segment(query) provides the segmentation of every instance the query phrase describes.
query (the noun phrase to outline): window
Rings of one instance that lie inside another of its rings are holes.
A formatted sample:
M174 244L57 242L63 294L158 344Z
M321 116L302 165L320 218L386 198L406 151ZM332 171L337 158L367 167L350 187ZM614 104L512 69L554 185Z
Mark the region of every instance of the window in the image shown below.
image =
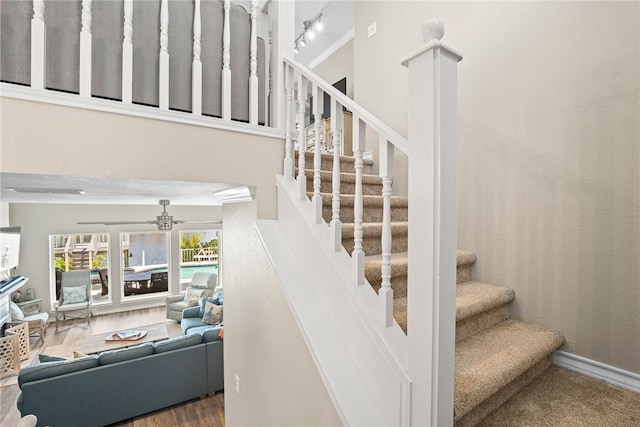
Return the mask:
M123 294L125 298L135 296L168 291L169 285L168 274L169 234L165 232L150 232L146 233L121 233L121 250L123 259L122 263L123 269L122 273L123 281Z
M55 298L59 300L61 272L79 270L91 270L92 303L97 304L111 301L109 277L109 235L102 233L84 233L76 234L50 235L50 247L53 264L52 277L55 277Z
M204 230L200 231L180 231L180 250L181 254L180 271L181 282L180 287L181 292L186 290L194 273L198 271L212 272L218 274L219 264L219 243L221 230Z

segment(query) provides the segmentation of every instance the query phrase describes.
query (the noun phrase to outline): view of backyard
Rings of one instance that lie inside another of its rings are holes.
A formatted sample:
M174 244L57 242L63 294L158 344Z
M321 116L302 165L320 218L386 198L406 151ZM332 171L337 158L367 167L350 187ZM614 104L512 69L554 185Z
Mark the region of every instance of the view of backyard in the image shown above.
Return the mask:
M122 290L120 291L122 300L142 295L169 291L171 272L176 267L180 269L180 292L184 292L188 286L193 275L197 271L212 272L218 274L220 230L180 231L180 265L174 266L170 260L171 244L170 233L159 232L120 233L121 272L116 272L122 279ZM61 271L90 270L93 304L108 303L112 300L112 286L111 255L109 249L109 233L96 233L94 234L70 234L50 236L52 259L52 284L55 288L56 300L59 296Z

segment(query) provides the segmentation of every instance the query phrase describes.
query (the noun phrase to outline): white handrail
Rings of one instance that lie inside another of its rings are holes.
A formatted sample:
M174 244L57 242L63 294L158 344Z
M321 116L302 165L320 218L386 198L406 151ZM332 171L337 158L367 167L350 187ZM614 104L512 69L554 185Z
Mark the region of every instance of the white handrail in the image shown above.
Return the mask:
M407 139L370 112L321 78L307 67L297 62L288 57L284 57L284 62L303 75L307 80L316 85L349 110L355 114L369 126L379 134L384 136L390 142L402 152L407 155L409 154L409 144Z

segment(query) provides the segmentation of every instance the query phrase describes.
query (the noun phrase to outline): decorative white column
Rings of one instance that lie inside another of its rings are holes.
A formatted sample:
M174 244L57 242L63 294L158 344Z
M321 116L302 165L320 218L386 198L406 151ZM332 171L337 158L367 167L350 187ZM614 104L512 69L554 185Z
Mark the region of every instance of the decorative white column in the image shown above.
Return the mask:
M353 147L355 175L354 218L354 249L352 253L353 272L356 284L359 286L365 284L364 259L365 255L363 249L363 189L362 185L363 165L363 153L366 148L366 124L354 112L353 117Z
M307 94L307 81L303 75L299 72L298 77L298 113L297 117L298 137L298 174L297 178L298 186L298 191L300 200L306 200L306 174L305 176L306 161L305 157L306 149L306 134L305 123Z
M313 187L312 208L315 224L321 224L323 220L322 215L323 203L321 195L321 159L322 149L321 145L322 141L321 134L323 130L322 118L324 99L324 92L314 83L312 93L314 101L314 151L313 176Z
M330 224L330 246L333 251L340 251L342 247L342 224L340 218L340 158L344 126L344 118L342 106L337 100L331 98L331 103L330 107L331 115L331 131L333 155L332 190L332 216Z
M258 125L258 87L257 64L257 12L258 4L257 0L251 0L251 7L250 54L250 66L249 89L249 123L253 125Z
M92 4L92 0L82 0L81 25L80 41L79 78L79 95L85 97L91 97L92 65L92 32L91 34L92 15L91 8Z
M292 67L286 64L285 65L285 82L286 102L285 123L284 127L285 133L285 156L283 168L285 178L292 181L294 174L294 149L292 139L292 118L294 109L293 84L294 71Z
M445 29L441 21L433 19L423 25L422 32L426 45L401 63L409 68L409 141L411 152L409 158L409 226L411 233L408 250L408 371L412 381L411 406L411 419L413 425L453 425L453 412L455 347L456 238L456 133L457 111L457 64L463 57L440 42Z
M31 87L34 89L44 89L46 76L46 27L44 19L45 4L44 0L33 0L33 17L31 21Z
M123 41L122 75L122 102L126 104L132 104L133 69L133 43L132 39L133 35L133 0L124 0L124 18Z
M223 58L222 81L222 118L225 120L231 120L231 80L230 57L230 0L224 0L224 7L223 38Z
M159 65L159 108L165 110L169 110L169 63L168 40L169 10L168 12L168 0L162 0L161 3L160 30L160 42Z
M193 36L193 52L192 75L192 113L196 115L201 115L202 111L202 73L201 50L201 0L195 0L194 5Z
M391 205L392 187L395 157L393 144L387 140L384 136L380 136L380 174L383 186L382 192L383 204L383 211L381 241L381 276L382 282L378 294L381 302L383 322L386 327L390 327L393 323L393 290L391 287L391 262L392 240L391 217Z

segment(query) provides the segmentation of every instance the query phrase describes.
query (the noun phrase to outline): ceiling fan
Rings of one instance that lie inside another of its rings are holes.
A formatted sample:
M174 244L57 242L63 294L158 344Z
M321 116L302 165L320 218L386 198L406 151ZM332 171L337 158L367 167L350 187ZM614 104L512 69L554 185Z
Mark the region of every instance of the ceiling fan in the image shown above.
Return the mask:
M167 213L166 208L170 203L170 201L164 199L159 201L159 203L163 208L161 215L157 216L155 220L139 221L110 221L88 222L77 222L77 224L82 225L94 224L111 225L145 224L153 224L157 226L157 230L162 231L169 231L173 229L173 224L190 223L222 224L222 221L216 220L174 220L172 216Z

